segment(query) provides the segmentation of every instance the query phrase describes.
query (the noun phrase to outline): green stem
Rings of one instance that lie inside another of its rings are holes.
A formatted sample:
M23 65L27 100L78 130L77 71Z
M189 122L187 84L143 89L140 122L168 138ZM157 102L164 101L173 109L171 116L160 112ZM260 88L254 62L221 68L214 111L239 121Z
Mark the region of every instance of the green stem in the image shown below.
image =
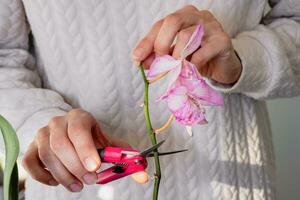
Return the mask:
M143 77L144 83L144 113L146 124L146 126L147 132L152 144L153 145L157 144L156 136L153 130L151 123L149 110L148 99L148 95L149 83L145 75L144 69L141 65L140 68ZM156 151L155 149L154 154L155 166L156 170L154 178L155 178L155 180L153 192L153 200L157 200L158 198L159 186L161 178L161 173L159 157L157 149Z

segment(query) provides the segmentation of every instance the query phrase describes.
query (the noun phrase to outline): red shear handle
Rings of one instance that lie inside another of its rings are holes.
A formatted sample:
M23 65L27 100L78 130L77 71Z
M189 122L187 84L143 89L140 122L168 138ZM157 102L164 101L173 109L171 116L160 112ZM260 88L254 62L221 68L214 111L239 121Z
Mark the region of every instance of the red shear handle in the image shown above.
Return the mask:
M114 180L116 180L125 176L127 175L123 173L115 173L115 168L118 168L118 166L114 166L109 168L105 170L104 170L97 174L98 179L97 184L105 184Z
M117 162L115 163L122 162L126 159L126 154L123 153L130 153L135 154L133 153L138 153L139 151L127 148L113 147L104 147L106 148L101 148L97 149L97 150L102 162L110 163Z
M147 166L146 162L145 164L137 165L130 165L126 168L124 168L121 166L116 165L104 170L97 174L98 179L97 184L105 184L112 181L116 180L129 175L135 173L135 172L144 171Z
M127 149L128 148L110 147L106 147L103 149L98 149L98 152L101 158L101 161L104 162L108 163L112 163L114 166L111 167L102 171L97 174L98 178L98 184L104 184L118 179L134 173L136 172L143 171L147 168L147 162L146 160L143 156L139 155L135 155L139 152L137 150Z

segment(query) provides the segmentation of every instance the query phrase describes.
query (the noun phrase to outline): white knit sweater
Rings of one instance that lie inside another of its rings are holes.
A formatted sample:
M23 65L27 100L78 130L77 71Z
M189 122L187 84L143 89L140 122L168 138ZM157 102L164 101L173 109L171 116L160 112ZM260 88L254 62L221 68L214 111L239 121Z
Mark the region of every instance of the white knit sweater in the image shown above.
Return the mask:
M209 124L193 127L194 136L190 138L181 125L174 123L167 133L160 135L159 139L167 138L166 143L161 147L161 151L188 148L189 152L161 158L162 176L160 200L197 200L224 199L228 200L245 199L274 199L274 159L270 127L264 99L293 96L300 93L300 24L300 4L298 0L233 0L72 0L0 0L0 112L15 126L20 140L23 153L38 128L45 125L51 117L63 114L73 107L81 107L94 115L105 131L123 138L129 142L133 147L143 149L150 144L145 131L143 112L139 106L142 101L143 91L143 83L139 72L132 62L130 56L131 49L149 28L153 22L189 3L201 9L210 9L222 24L225 30L233 39L234 47L240 56L243 64L243 72L238 82L230 89L209 81L212 86L223 93L225 103L223 107L209 108L207 112ZM73 194L60 187L49 187L38 183L29 178L26 187L26 200L68 200L73 199L130 200L151 199L152 191L152 181L142 187L128 178L103 186L88 186L80 193ZM163 103L157 104L152 100L150 104L153 123L157 127L164 123L169 114ZM29 29L34 35L34 52L29 53L28 44ZM161 92L164 86L155 85L150 88L152 99L156 96L156 92ZM150 175L153 169L149 166Z

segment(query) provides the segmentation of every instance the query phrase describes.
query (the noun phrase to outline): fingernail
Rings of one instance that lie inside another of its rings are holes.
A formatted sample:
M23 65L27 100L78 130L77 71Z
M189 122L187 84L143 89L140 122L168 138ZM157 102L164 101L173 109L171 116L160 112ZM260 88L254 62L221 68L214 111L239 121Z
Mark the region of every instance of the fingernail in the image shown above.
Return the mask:
M49 185L54 186L58 185L58 182L54 180L50 180L48 181Z
M89 185L96 183L97 179L96 175L93 173L88 173L84 175L83 178L84 182Z
M87 170L92 171L96 170L97 169L97 165L96 161L92 158L89 157L85 159L85 163Z
M72 184L69 186L69 187L72 192L80 192L82 189L82 185L76 182Z
M139 48L135 48L132 52L132 55L134 59L139 60L141 57L142 59L143 53L143 49Z
M139 67L141 64L141 62L139 61L134 60L135 65Z

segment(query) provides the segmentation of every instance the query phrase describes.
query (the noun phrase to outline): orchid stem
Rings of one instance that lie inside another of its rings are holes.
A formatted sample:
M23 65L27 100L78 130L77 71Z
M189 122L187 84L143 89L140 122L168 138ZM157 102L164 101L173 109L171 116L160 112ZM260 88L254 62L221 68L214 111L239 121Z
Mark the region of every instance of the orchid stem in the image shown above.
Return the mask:
M157 144L156 135L152 127L150 117L148 101L148 95L149 83L146 77L143 66L141 65L140 64L140 69L143 77L144 85L144 113L146 125L147 132L153 146ZM154 183L153 196L153 200L157 200L158 198L159 187L161 178L161 173L159 157L158 152L156 149L154 152L154 158L156 171L154 177L155 181Z

